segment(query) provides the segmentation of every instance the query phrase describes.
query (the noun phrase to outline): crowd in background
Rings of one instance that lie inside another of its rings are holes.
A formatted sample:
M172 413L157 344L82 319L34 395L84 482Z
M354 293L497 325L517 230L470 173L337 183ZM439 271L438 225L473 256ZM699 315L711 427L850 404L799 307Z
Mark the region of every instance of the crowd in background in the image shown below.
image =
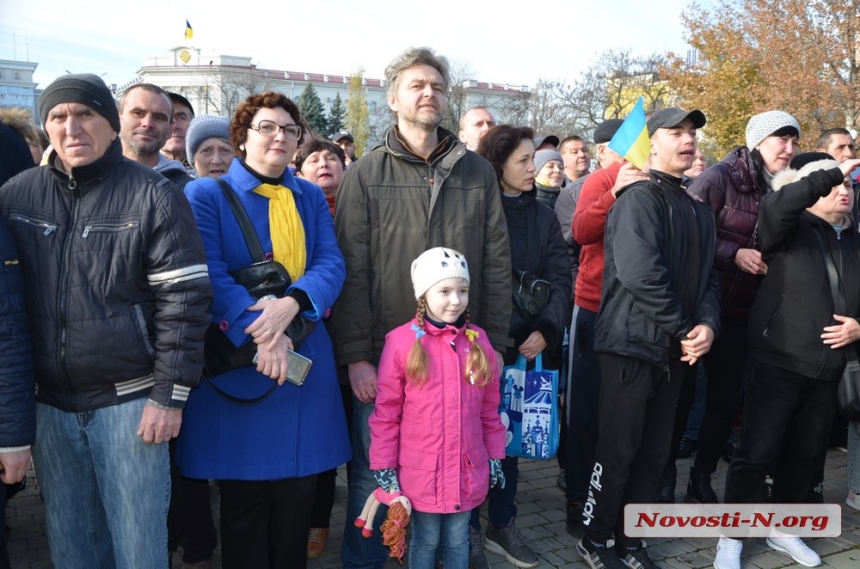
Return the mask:
M856 427L837 414L836 387L860 337L860 238L857 234L854 133L840 127L817 133L814 152L799 153L801 126L786 108L752 115L736 149L710 167L697 143L708 120L702 111L669 107L649 112L650 161L639 169L609 146L624 121L603 120L589 137L540 133L521 125L497 124L490 108L474 107L463 114L456 135L438 126L447 111L448 61L427 48L409 48L385 69L394 125L377 147L356 158L353 136L343 130L328 140L312 132L291 99L272 91L250 95L231 117L197 115L188 99L148 83L133 84L117 102L100 78L89 74L61 76L43 91L39 112L43 129L22 109L0 110L0 211L2 379L0 393L0 461L10 497L33 460L45 503L51 557L56 567L165 567L169 551L182 550L183 568L209 568L217 540L210 504L210 480L220 485L220 535L223 567L304 567L327 547L338 466L348 464L349 496L342 552L343 568L382 567L390 554L379 532L352 526L374 499L392 507L401 495L411 500L410 567L486 568L485 547L519 567L537 567L540 558L516 527L518 458L504 455L504 426L498 416L499 374L520 357L561 372L561 444L558 457L567 531L580 539L576 550L593 569L656 567L643 541L623 535L624 505L676 501L676 459L698 452L682 499L690 503L719 503L711 481L721 457L729 462L724 503L821 503L826 451L834 443L848 448L847 506L860 510L860 441ZM511 296L524 275L548 282L552 292L537 312L525 312ZM768 537L767 545L808 567L822 560L795 535ZM743 541L722 537L714 559L716 569L739 569ZM264 280L247 281L253 267L267 270ZM227 367L214 368L218 356L234 358Z

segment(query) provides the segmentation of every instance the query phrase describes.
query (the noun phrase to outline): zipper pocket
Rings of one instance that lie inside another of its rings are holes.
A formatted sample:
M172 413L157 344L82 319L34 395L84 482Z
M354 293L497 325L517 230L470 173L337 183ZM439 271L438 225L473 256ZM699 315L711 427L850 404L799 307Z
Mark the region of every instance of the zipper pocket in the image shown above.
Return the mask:
M10 215L10 220L25 224L36 228L43 229L43 235L48 236L53 232L57 230L58 226L45 221L32 219L16 214Z
M151 358L154 358L155 354L155 350L150 341L145 318L142 308L139 304L133 304L134 317L138 331L146 351Z
M87 225L85 226L82 234L82 238L87 238L90 232L117 232L140 227L140 222L135 220L119 224L109 224Z
M765 328L762 334L763 336L767 337L769 328L775 320L781 308L781 306L784 300L784 294L780 295L780 299L771 315Z

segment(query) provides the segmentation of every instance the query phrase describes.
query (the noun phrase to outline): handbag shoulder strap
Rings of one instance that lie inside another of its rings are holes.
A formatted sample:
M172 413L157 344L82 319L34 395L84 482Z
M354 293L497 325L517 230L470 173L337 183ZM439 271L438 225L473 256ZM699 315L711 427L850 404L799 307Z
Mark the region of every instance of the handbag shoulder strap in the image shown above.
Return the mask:
M816 242L823 256L827 272L828 279L836 312L841 315L847 315L847 310L838 272L830 254L822 237L818 231L812 228ZM849 362L857 362L856 352L853 350L846 350L846 357Z
M220 178L216 180L233 212L239 225L254 263L262 262L266 260L260 241L254 229L251 221L244 207L231 187L227 182Z

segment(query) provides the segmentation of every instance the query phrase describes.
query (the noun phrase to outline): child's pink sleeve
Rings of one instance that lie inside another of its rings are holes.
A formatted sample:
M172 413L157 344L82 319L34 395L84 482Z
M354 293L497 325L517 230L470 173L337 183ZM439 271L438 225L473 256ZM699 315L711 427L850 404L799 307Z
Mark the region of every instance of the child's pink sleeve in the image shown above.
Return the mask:
M404 359L393 337L394 331L387 336L378 369L377 393L374 410L368 420L371 438L369 451L370 469L375 470L394 468L398 466L400 432L405 386Z
M505 428L501 421L499 413L500 399L500 376L504 362L498 362L493 367L492 379L485 387L481 414L483 429L483 440L490 459L503 459L505 455ZM491 345L483 334L479 341L492 362L496 359Z

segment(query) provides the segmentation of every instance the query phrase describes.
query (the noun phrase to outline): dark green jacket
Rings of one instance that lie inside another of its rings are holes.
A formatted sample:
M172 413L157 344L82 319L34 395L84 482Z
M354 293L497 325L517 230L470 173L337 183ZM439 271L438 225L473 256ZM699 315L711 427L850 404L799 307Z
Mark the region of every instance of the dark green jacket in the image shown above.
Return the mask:
M332 313L341 363L347 364L365 360L377 363L381 354L386 333L414 317L417 306L412 287L410 270L412 261L429 248L443 246L462 252L467 257L470 273L469 309L472 321L486 330L495 349L502 352L511 342L507 337L511 308L511 265L507 230L496 174L488 161L460 145L452 133L439 128L440 145L427 162L409 152L398 139L394 127L386 134L385 142L354 163L347 172L337 194L335 224L338 243L346 261L347 276L341 295Z

